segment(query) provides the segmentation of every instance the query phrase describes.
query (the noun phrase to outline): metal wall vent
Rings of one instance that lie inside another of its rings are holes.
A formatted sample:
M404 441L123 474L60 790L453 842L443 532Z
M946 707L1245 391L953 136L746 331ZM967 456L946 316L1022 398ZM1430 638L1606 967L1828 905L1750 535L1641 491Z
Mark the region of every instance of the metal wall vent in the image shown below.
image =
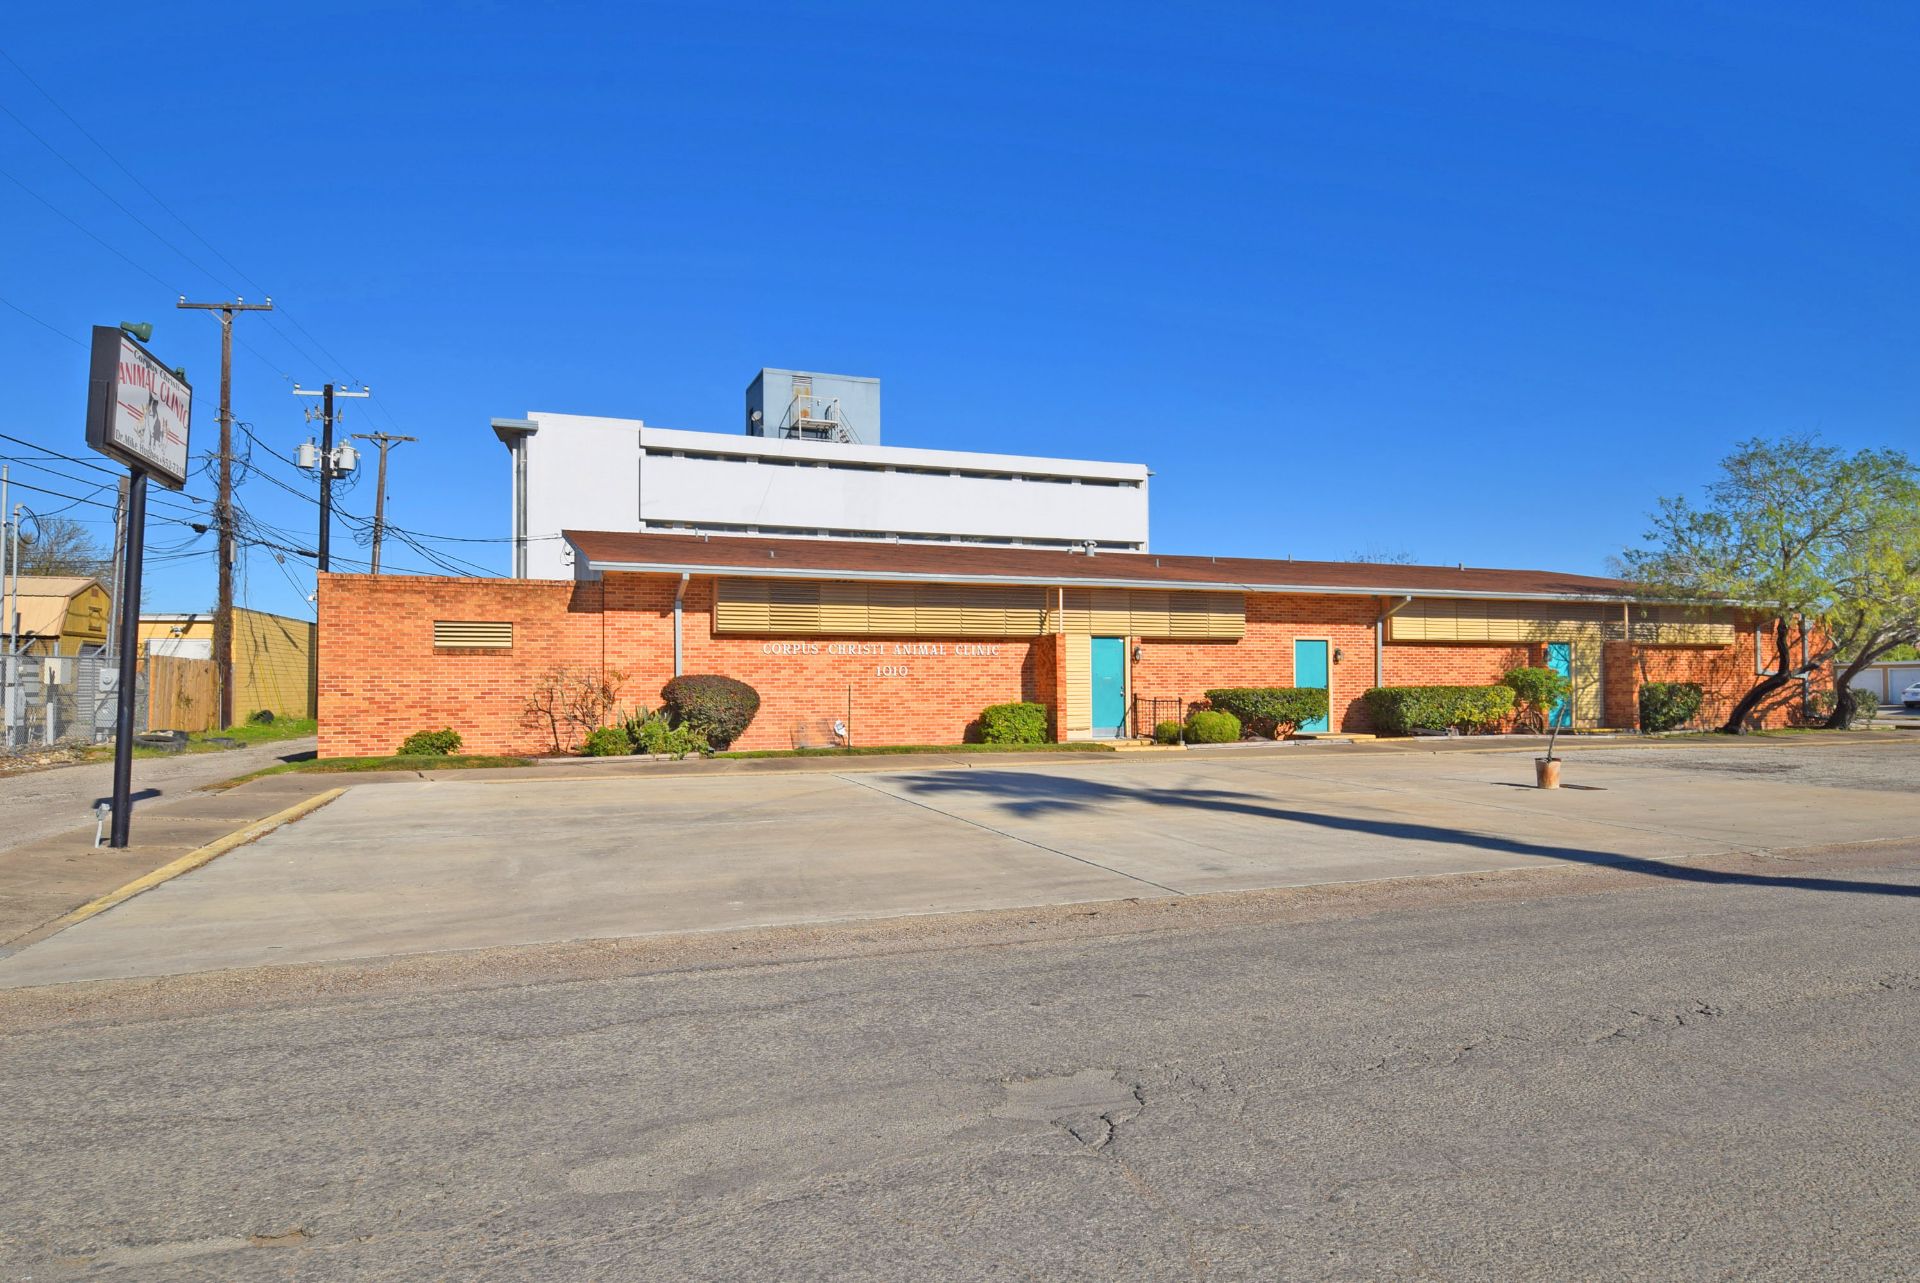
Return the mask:
M513 643L513 626L511 622L480 621L435 621L433 627L434 647L439 648L466 649L510 649Z

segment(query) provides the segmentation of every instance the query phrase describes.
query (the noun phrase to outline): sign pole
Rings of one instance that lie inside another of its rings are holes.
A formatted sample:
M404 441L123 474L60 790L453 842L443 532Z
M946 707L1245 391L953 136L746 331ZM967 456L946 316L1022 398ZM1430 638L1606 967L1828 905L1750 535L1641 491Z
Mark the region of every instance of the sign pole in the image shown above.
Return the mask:
M123 848L129 844L132 758L136 719L135 662L138 646L139 608L144 537L147 472L133 467L127 491L127 513L124 560L120 581L126 602L118 617L119 668L112 791L110 847Z
M146 492L150 475L171 489L182 489L188 474L192 390L182 370L168 368L141 343L152 334L150 324L129 322L117 327L95 326L91 350L86 422L87 445L128 466L121 576L116 596L118 667L110 837L110 846L123 849L129 842L136 683L133 667L138 657L138 630L144 548Z

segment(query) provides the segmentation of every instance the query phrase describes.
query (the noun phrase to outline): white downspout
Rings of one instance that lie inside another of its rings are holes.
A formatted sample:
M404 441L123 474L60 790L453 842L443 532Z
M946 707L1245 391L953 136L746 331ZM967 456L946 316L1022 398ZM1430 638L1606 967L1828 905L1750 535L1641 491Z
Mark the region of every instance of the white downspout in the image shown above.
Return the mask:
M686 587L690 577L690 573L682 573L676 589L673 612L673 676L678 677L682 675L683 665L683 600Z

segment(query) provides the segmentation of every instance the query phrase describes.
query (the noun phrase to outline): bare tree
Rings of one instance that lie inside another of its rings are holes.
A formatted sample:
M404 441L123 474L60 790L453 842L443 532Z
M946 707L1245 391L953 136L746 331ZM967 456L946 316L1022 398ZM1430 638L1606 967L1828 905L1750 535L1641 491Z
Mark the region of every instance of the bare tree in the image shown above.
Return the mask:
M1348 561L1355 563L1374 564L1390 564L1409 565L1416 564L1417 560L1414 554L1403 549L1388 549L1376 546L1367 549L1350 553Z
M563 731L569 732L566 739L577 744L594 730L605 725L618 706L618 697L627 677L619 671L558 666L543 673L525 699L522 712L522 725L547 732L554 753L566 752L567 745L563 743Z
M21 564L19 573L31 576L101 576L110 571L110 554L96 543L90 533L78 522L64 517L49 517L25 522L20 541Z

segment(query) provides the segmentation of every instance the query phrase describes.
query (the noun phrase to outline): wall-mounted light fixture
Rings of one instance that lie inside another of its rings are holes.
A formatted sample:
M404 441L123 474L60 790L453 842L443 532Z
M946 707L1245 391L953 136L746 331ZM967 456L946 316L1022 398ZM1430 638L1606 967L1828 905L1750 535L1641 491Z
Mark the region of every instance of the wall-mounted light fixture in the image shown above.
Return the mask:
M1143 656L1144 648L1142 645L1136 644L1133 649L1132 654L1132 660L1136 663L1140 662Z
M1343 652L1341 648L1335 647L1332 654L1333 662L1337 664L1343 659Z

